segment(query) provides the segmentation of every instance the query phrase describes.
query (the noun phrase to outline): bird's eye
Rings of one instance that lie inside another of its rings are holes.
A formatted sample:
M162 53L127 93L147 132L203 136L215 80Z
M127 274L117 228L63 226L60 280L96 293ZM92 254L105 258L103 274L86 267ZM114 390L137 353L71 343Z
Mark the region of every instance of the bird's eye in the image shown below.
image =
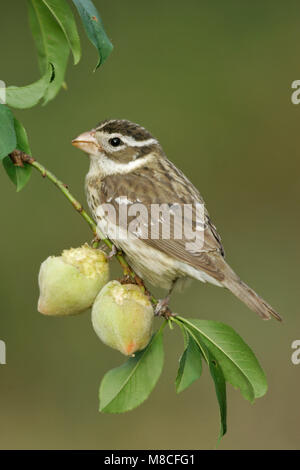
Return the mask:
M109 142L113 147L117 147L123 144L122 140L120 138L116 137L112 138L109 141Z

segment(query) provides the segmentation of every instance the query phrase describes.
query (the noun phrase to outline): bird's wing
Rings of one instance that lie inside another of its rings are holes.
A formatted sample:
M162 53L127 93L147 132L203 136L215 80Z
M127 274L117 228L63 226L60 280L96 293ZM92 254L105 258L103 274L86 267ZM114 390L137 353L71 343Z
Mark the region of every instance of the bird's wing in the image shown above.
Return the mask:
M197 190L187 178L169 160L165 159L152 166L139 169L138 173L132 172L127 174L108 176L103 180L101 188L101 203L108 203L113 205L117 219L117 223L127 230L133 231L136 236L143 239L146 244L176 259L206 272L219 280L223 280L223 275L214 258L223 257L224 253L220 237L210 219L202 198ZM195 231L197 211L196 203L202 207L204 225L199 232L199 240L193 243L189 236L185 234L183 228L188 227ZM125 222L123 217L119 217L122 209L130 211L134 205L136 210L139 204L143 210L132 213ZM152 205L160 205L164 205L164 212L159 216L151 216ZM171 218L170 233L166 235L165 229L168 216ZM156 220L155 237L151 236L151 230ZM189 210L185 210L186 205L190 206ZM172 218L175 210L176 216ZM134 221L138 222L137 226Z

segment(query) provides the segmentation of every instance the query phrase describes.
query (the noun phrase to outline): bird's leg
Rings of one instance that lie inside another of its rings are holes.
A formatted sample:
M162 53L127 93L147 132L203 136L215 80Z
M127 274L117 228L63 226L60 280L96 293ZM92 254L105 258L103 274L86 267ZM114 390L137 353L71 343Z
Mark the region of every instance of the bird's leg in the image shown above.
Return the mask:
M165 315L168 308L168 304L170 299L170 296L168 295L164 298L159 300L155 308L155 312L154 312L156 316L163 316Z
M107 259L110 259L114 257L118 252L118 251L115 245L114 246L113 244L111 249L107 254L108 249L107 245L100 239L96 235L92 241L92 246L95 244L99 244L98 247L99 248L106 252L106 255Z
M132 282L133 282L131 277L127 274L128 275L124 275L121 279L120 277L119 281L122 285L123 284L132 284Z
M174 280L173 281L171 287L166 297L162 299L159 300L155 308L155 312L154 312L156 316L165 316L166 318L172 315L172 314L168 306L170 299L171 294L175 286L177 279L177 278Z

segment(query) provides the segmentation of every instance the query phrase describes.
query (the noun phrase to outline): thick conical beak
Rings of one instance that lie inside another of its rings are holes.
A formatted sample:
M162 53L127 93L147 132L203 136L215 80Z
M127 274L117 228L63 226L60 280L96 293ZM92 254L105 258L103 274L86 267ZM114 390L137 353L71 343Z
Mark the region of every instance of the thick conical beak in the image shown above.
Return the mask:
M91 131L85 132L79 135L79 136L72 140L72 145L73 145L78 148L89 154L98 154L101 149L100 145L99 145L95 136L95 131Z

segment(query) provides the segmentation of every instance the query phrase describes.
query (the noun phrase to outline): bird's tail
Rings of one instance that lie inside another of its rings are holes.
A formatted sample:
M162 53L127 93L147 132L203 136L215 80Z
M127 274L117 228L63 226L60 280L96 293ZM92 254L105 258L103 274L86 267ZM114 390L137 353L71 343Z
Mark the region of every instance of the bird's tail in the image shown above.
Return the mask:
M262 319L267 320L273 317L279 321L283 321L279 314L252 289L241 280L227 264L227 272L224 281L221 283L227 288L238 298L243 302L252 310L258 314Z

